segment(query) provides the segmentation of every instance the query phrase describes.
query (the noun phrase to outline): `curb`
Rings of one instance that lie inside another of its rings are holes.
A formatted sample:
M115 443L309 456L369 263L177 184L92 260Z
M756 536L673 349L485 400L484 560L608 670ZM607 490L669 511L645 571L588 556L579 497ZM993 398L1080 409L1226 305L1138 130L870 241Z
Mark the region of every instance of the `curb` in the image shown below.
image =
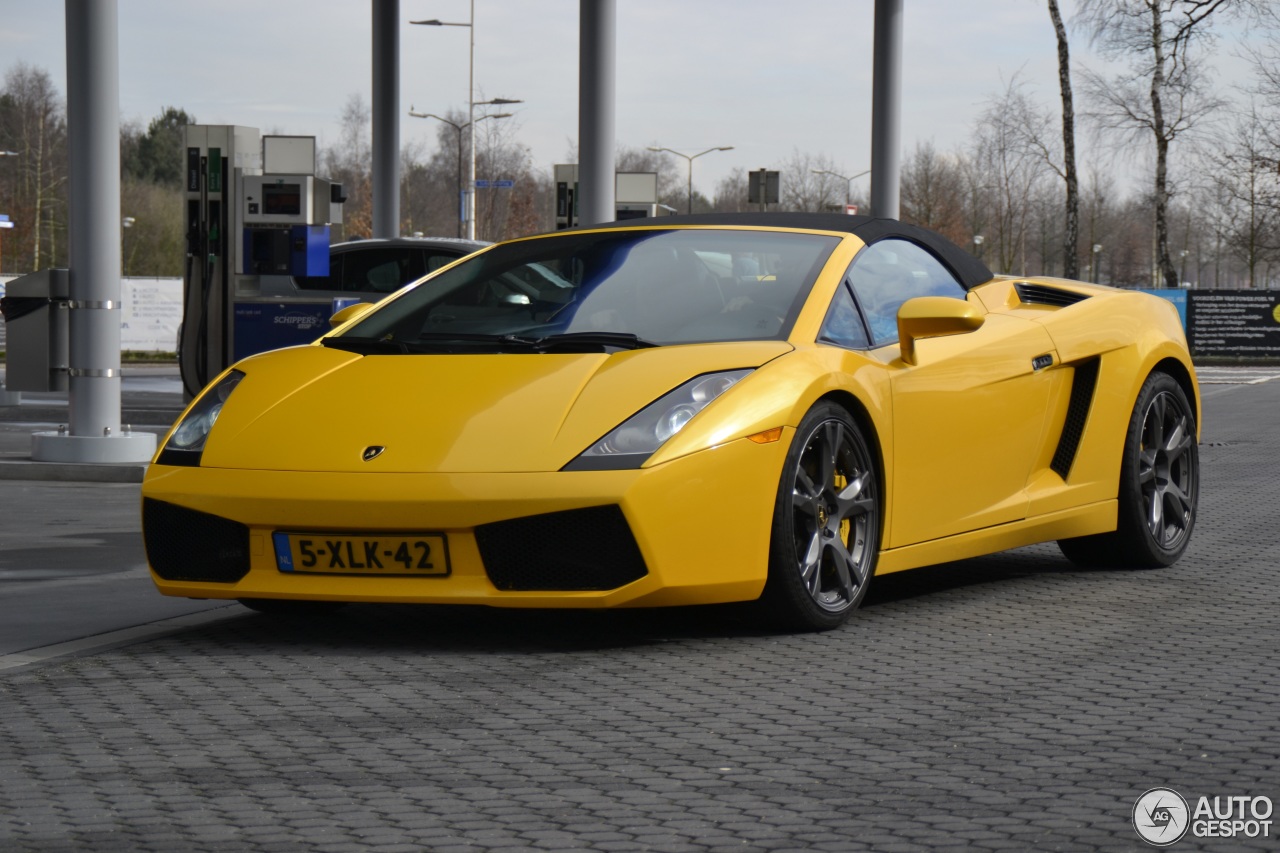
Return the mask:
M148 467L148 463L67 463L35 461L27 457L0 457L0 480L18 480L58 482L133 483L141 483Z

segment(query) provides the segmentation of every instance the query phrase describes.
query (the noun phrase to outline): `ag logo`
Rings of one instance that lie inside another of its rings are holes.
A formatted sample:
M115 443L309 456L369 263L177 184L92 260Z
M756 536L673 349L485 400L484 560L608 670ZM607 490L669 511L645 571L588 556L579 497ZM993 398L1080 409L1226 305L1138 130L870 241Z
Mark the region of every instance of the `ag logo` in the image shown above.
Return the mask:
M1148 790L1136 800L1132 813L1132 824L1142 839L1153 846L1164 847L1171 845L1182 839L1187 832L1190 824L1190 814L1186 800L1173 789L1160 787Z

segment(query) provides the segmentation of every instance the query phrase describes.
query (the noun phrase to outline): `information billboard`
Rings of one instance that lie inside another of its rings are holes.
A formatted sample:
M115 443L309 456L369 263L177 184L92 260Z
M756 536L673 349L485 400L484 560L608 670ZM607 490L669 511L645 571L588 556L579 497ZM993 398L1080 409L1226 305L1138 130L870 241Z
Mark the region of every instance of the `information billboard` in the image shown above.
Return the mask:
M1192 290L1188 292L1187 319L1188 339L1193 355L1280 358L1280 291L1242 290Z

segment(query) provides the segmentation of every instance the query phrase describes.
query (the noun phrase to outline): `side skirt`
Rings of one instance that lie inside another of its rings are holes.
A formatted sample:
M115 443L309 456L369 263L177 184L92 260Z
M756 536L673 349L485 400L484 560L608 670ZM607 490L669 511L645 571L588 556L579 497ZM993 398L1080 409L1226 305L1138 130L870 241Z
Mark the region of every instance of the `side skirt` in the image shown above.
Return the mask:
M884 551L879 556L876 571L878 575L979 556L1037 543L1112 531L1116 528L1118 503L1113 499L1018 521Z

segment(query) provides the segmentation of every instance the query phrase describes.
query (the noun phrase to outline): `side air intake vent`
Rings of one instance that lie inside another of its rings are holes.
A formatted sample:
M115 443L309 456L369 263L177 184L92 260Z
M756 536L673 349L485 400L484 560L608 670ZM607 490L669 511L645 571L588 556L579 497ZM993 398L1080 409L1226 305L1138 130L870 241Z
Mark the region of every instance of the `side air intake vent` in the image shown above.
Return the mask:
M1066 481L1082 438L1096 384L1099 366L1099 360L1096 358L1074 365L1073 379L1066 418L1057 448L1050 467Z
M1034 304L1064 307L1071 305L1089 298L1088 296L1056 288L1026 283L1017 283L1013 286L1022 304Z

